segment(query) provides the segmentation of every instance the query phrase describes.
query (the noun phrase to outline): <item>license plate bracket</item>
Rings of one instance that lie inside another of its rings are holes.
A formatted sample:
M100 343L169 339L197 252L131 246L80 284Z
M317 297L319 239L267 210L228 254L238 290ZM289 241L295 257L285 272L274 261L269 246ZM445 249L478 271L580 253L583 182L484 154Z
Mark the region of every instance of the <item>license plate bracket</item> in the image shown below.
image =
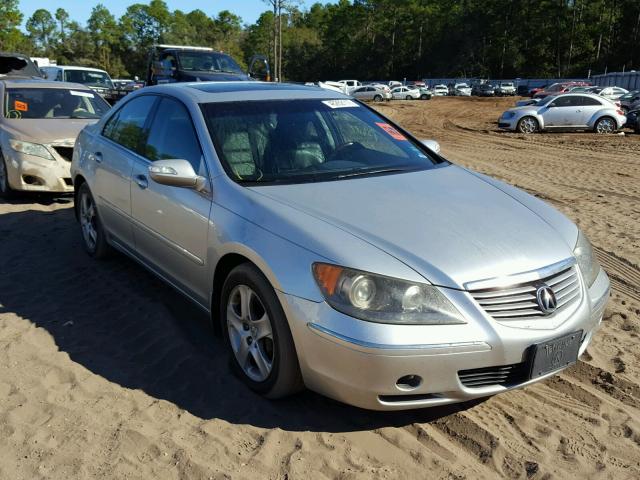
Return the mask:
M584 331L580 330L568 334L561 337L537 344L534 344L531 348L531 365L530 378L534 379L570 365L576 362Z

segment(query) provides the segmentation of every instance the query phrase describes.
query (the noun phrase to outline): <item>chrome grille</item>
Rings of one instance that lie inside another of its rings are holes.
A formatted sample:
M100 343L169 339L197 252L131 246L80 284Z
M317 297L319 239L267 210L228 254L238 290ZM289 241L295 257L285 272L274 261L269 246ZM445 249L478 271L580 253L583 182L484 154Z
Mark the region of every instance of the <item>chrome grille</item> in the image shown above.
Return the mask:
M468 291L472 296L489 315L498 320L516 320L531 317L541 317L545 315L538 305L536 298L536 290L541 285L548 285L553 291L557 301L557 307L554 314L562 311L579 300L581 291L576 266L571 266L542 278L501 288L487 288Z
M500 385L505 386L513 386L524 382L528 379L529 369L528 363L524 362L522 363L500 366L488 367L459 371L458 376L462 384L466 387L475 388Z

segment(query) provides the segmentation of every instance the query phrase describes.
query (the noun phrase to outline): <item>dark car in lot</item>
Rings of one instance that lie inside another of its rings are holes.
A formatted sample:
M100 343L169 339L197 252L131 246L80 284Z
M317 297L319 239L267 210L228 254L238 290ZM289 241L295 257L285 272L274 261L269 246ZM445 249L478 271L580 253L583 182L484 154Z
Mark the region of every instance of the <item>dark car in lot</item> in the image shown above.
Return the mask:
M148 63L146 84L150 86L169 83L200 81L241 81L256 80L271 81L269 64L266 57L257 55L252 58L248 71L244 72L240 66L232 57L227 54L208 47L165 45L154 45L150 50Z
M636 107L640 107L640 90L634 90L627 93L621 96L618 100L620 103L621 108L626 114L632 110L636 109Z
M640 107L637 109L631 110L626 113L627 121L625 127L633 129L636 133L640 133Z
M487 97L491 97L495 96L495 87L487 83L479 84L475 85L472 89L472 95L476 96Z

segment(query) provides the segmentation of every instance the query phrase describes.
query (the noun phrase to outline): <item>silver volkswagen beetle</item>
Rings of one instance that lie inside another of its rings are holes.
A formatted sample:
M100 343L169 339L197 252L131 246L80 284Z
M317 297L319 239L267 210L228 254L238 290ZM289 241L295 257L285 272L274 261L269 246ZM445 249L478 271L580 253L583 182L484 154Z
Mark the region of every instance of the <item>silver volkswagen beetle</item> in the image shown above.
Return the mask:
M450 163L389 119L347 96L318 88L250 82L212 83L200 82L149 87L129 95L98 123L83 129L76 144L72 165L77 215L85 249L91 257L102 258L113 248L130 255L207 311L221 331L237 373L250 388L274 399L308 388L347 403L370 409L406 409L446 404L487 396L542 380L577 361L600 324L609 291L609 279L598 264L588 240L571 221L545 203L505 183Z
M499 128L527 134L545 130L549 131L566 130L592 130L600 134L607 134L614 133L624 126L627 121L623 111L616 105L607 99L594 94L570 93L568 94L550 95L537 102L529 100L518 102L518 106L504 112L498 121Z

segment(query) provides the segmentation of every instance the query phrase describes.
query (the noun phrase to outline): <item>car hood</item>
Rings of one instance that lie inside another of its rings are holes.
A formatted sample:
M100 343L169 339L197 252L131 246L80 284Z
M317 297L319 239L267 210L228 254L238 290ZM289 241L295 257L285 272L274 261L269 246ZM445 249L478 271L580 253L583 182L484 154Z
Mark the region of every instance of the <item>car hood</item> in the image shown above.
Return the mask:
M419 172L326 182L252 187L254 191L348 232L373 245L406 264L434 284L452 288L463 288L467 282L492 278L533 270L564 260L572 255L572 249L559 232L530 208L488 181L459 167L453 165Z
M81 130L86 126L97 122L98 119L5 119L1 127L14 138L21 140L44 144L61 142L66 144L70 141L74 143Z

